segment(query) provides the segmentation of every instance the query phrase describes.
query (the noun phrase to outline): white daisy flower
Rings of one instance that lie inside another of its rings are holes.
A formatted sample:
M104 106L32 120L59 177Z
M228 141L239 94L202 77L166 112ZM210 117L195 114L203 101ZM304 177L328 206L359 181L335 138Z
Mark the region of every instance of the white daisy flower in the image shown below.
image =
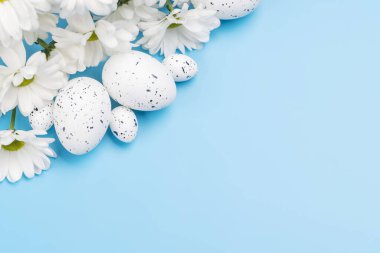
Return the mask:
M31 45L36 42L38 38L45 40L48 38L48 33L50 33L56 26L58 22L58 16L50 13L38 13L38 17L39 25L38 29L35 31L24 31L24 38L26 42L30 45Z
M150 20L154 19L158 17L163 18L162 14L164 14L157 10L164 6L166 1L164 0L133 0L129 2L129 6L131 6L135 13L140 19L141 20Z
M33 31L37 30L39 25L38 20L37 12L35 8L29 0L0 0L0 41L3 46L7 47L11 45L14 41L21 41L22 39L23 31Z
M66 18L70 16L78 14L82 15L89 11L95 15L104 16L109 15L112 11L116 10L117 6L118 0L52 0L60 10L60 15L62 18Z
M166 5L166 0L119 0L119 6L116 11L115 11L106 19L111 20L116 20L123 19L137 23L141 21L145 21L162 19L166 14L158 10ZM180 2L189 0L175 0L172 5L180 5Z
M189 5L193 3L193 1L189 0L174 0L173 2L173 6L177 6L182 7L185 3L189 4Z
M111 14L107 19L111 21L123 19L131 22L137 24L141 20L151 20L156 19L158 15L161 15L161 19L165 15L158 10L157 0L149 1L151 0L128 0L126 4L123 4L118 7L116 11Z
M63 61L63 65L62 70L66 73L70 74L74 74L79 71L80 72L85 71L86 67L84 63L85 53L84 47L87 43L88 37L84 36L80 33L73 32L66 29L56 28L51 31L53 40L55 41L55 48L51 54L53 57L58 55L62 57Z
M28 0L35 8L37 11L42 12L48 12L52 11L53 5L53 0Z
M95 23L88 11L85 15L77 15L67 18L68 24L67 29L57 28L52 31L54 41L56 41L55 46L62 55L66 62L70 62L74 58L79 71L83 70L83 66L87 67L96 66L108 56L118 53L128 52L132 47L131 41L135 40L139 30L136 25L130 23L122 20L112 22L105 20L100 20ZM72 68L74 71L75 67Z
M209 42L210 36L210 31L220 26L220 20L215 16L216 12L213 10L208 10L201 4L194 9L189 9L189 6L186 2L181 9L173 9L170 14L164 18L160 20L141 22L139 25L143 32L143 37L137 43L142 45L144 49L149 50L150 54L155 54L159 51L166 56L174 54L178 48L183 53L185 53L186 49L200 49L203 43Z
M34 108L38 108L46 106L57 94L59 89L63 88L67 83L67 75L61 71L60 57L52 57L47 61L46 55L41 52L34 53L26 63L26 56L25 49L22 43L18 43L11 48L0 48L0 56L7 66L0 66L0 111L4 113L13 109L18 106L21 112L24 116L28 116Z
M21 179L23 174L28 178L33 178L35 174L40 174L43 170L47 170L50 166L50 161L49 157L56 157L55 152L48 146L55 140L51 138L40 138L35 136L40 135L45 135L47 132L34 130L30 131L23 131L8 130L4 131L0 131L0 182L6 178L11 182L16 182Z

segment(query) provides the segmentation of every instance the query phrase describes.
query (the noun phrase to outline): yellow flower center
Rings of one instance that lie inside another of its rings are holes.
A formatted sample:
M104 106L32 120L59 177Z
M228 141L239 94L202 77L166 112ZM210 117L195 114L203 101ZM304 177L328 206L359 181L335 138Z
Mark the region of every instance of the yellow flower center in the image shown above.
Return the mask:
M95 32L93 32L89 38L88 41L90 41L90 42L99 40L99 39Z
M1 3L8 1L9 0L0 0L0 4Z
M2 145L1 148L7 151L14 152L19 150L25 146L25 142L16 140L14 140L11 144L7 145Z
M168 29L173 29L178 27L182 25L183 24L173 23L170 25L169 25ZM177 20L179 21L180 19L181 18L177 17L177 14L174 14L173 17Z
M173 24L169 25L168 29L169 27L169 29L173 29L178 27L182 25L182 24L171 23Z
M18 86L21 87L25 87L29 85L33 82L35 77L34 76L30 79L24 79L23 82Z

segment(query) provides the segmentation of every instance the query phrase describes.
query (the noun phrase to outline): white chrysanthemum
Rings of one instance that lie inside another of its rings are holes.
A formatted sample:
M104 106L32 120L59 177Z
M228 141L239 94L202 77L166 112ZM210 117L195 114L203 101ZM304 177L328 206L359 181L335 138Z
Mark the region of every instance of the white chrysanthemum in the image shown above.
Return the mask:
M48 12L52 11L53 6L53 2L51 2L55 0L28 0L35 8L37 11L42 12Z
M31 45L36 42L38 38L45 40L48 38L48 33L50 33L56 26L58 22L58 16L50 13L38 13L39 27L36 31L25 31L24 34L24 38L26 42L30 45Z
M155 54L159 51L166 56L175 53L178 48L184 54L186 49L192 50L201 48L203 43L209 42L210 32L220 26L220 20L215 16L216 12L213 10L208 10L201 4L194 9L189 9L189 6L186 2L181 9L175 9L167 16L161 20L142 22L139 24L141 29L143 30L143 37L138 42L144 49L148 49L151 54Z
M0 111L4 113L18 106L21 112L24 116L28 116L34 108L38 108L43 107L49 103L57 94L59 89L63 88L67 83L68 76L61 71L60 58L57 56L47 60L45 54L38 52L34 54L26 61L26 56L25 49L21 42L10 48L0 48L0 56L7 66L0 66Z
M33 178L35 174L40 174L43 170L47 170L50 166L50 161L49 157L56 157L55 152L48 146L55 140L51 138L40 138L35 135L44 135L47 133L43 131L21 131L7 130L5 131L0 131L0 182L6 178L11 182L15 182L21 179L23 174L28 178Z
M89 11L96 15L103 16L109 15L113 11L117 8L118 0L52 0L56 5L59 8L61 17L66 18L70 16L78 14L82 15Z
M127 3L129 4L124 4L120 6L109 16L106 19L110 21L123 20L125 20L133 23L136 24L141 20L151 20L156 18L158 13L160 13L158 9L153 6L152 2L150 6L141 0L131 0Z
M55 45L57 49L63 56L66 62L66 63L75 62L74 66L71 66L71 70L75 70L76 65L79 72L85 67L97 66L105 57L117 53L121 53L129 51L132 46L131 41L134 41L139 31L137 26L131 23L121 20L112 22L105 20L99 20L95 24L89 12L85 14L72 16L67 19L68 23L67 29L57 28L52 31L53 39L57 42Z
M185 3L190 4L191 4L194 2L190 0L174 0L173 2L173 6L177 6L182 7Z
M35 8L29 0L0 0L0 41L3 46L7 47L11 45L14 41L21 41L22 39L23 31L34 31L38 29L38 19L37 12Z
M50 55L55 56L60 55L63 60L63 65L62 70L69 74L74 74L79 71L80 72L84 71L87 68L84 64L85 52L84 47L88 38L82 34L73 32L65 29L58 28L51 30L52 36L54 41L56 41L55 48Z

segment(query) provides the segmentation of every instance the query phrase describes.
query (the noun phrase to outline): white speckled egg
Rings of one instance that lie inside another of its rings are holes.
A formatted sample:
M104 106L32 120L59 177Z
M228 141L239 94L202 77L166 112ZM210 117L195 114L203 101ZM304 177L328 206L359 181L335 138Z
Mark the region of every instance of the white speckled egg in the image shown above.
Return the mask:
M259 4L260 0L202 0L206 5L207 8L212 9L217 11L217 17L223 20L235 19L240 18L247 15L253 11L257 6Z
M29 116L28 118L31 126L34 130L40 130L47 131L52 127L53 123L53 101L46 106L42 108L35 108Z
M161 109L167 106L173 102L176 96L176 86L173 78L168 69L157 60L147 54L137 51L130 51L132 52L112 56L106 63L103 69L103 83L112 98L120 104L131 109L143 111L152 111Z
M53 110L54 122L56 132L61 143L70 153L77 155L81 155L89 152L97 146L104 136L108 128L111 115L111 102L108 94L103 86L97 81L91 78L82 77L71 80L67 86L60 91L56 99Z
M196 62L191 58L188 56L181 54L174 54L165 58L164 62L163 60L163 65L167 67L171 73L173 77L176 82L182 82L187 81L191 79L197 74L198 70L198 66Z
M135 113L131 110L130 109L123 106L119 106L112 111L112 116L110 122L110 128L112 132L116 138L123 142L129 143L133 141L136 137L138 130L138 122Z

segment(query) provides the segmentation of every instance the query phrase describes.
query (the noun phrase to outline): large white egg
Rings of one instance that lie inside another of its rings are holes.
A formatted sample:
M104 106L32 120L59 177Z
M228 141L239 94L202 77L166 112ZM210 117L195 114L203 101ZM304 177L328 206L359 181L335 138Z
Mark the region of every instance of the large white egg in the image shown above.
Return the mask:
M131 110L130 109L123 106L119 106L112 111L112 116L110 122L110 128L114 136L118 139L123 142L129 143L133 141L136 137L138 130L138 122L135 113Z
M53 123L53 101L46 106L41 108L35 108L31 113L28 118L31 126L34 130L40 130L47 131L52 127Z
M163 65L167 67L171 73L173 77L176 82L182 82L187 81L191 79L197 74L198 70L198 66L196 62L191 58L188 56L181 54L174 54L165 58L164 62L163 60Z
M111 115L111 102L108 94L105 88L97 81L91 78L82 77L71 80L68 85L60 91L56 99L53 110L54 122L56 132L61 143L71 154L80 155L87 153L95 148L101 141L108 128Z
M206 5L207 8L212 9L217 11L217 17L223 20L235 19L243 17L247 15L253 11L257 6L259 4L260 0L202 0Z
M143 111L152 111L161 109L167 106L173 102L176 96L176 88L175 83L168 69L157 60L147 54L137 51L130 51L132 52L112 56L106 63L103 69L103 83L111 97L120 104L131 109Z

